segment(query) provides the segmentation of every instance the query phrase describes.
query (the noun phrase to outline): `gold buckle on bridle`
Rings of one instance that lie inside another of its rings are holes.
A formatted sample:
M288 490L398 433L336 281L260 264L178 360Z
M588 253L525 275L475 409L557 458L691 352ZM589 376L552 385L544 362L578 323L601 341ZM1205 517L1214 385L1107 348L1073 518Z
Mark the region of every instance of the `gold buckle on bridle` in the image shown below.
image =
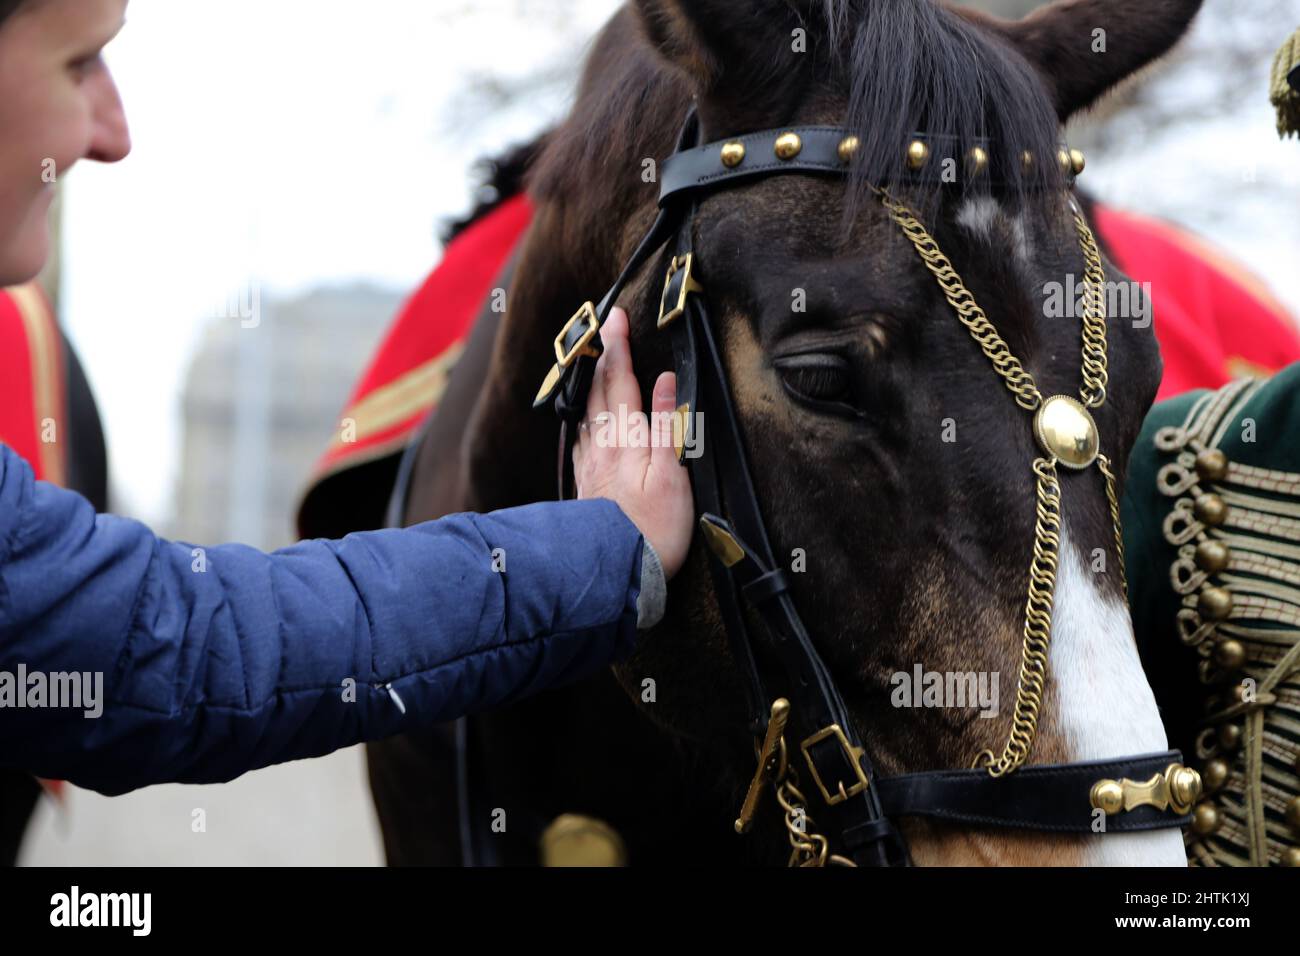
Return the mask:
M866 756L863 748L851 745L839 724L833 724L806 738L800 745L814 781L828 806L834 806L866 790L869 785L869 780L859 761ZM857 781L846 789L843 781L836 781L837 792L832 794L821 777L811 755L811 748L822 741L831 737L836 738L843 752L857 777Z
M584 355L599 359L600 351L589 345L599 333L600 323L593 302L587 300L568 321L557 336L554 342L557 364L560 369L567 368L579 357ZM564 341L575 323L586 320L587 328L572 348L566 352Z
M701 293L705 290L694 278L692 273L693 261L693 253L688 253L683 256L673 258L668 269L661 298L661 311L657 326L661 330L685 313L688 294ZM679 271L685 272L678 292L676 301L672 308L668 308L668 297L673 279Z

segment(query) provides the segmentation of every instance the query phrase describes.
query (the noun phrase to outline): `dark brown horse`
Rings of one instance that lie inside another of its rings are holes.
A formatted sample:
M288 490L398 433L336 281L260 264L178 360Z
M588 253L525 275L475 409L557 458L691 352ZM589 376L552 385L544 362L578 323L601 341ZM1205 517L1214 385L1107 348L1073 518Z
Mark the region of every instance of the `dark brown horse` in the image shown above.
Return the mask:
M1033 540L1033 438L1025 420L870 187L888 186L917 209L999 331L1049 395L1079 389L1079 324L1044 310L1046 290L1085 269L1056 164L1022 162L1023 153L1055 158L1061 123L1167 50L1197 12L1201 0L1067 0L1013 23L923 0L641 0L618 12L595 42L571 117L549 140L530 173L537 215L514 269L506 314L481 320L414 463L407 522L458 511L495 509L554 497L557 422L529 405L553 357L551 341L565 316L607 287L655 213L654 176L693 101L707 141L791 124L847 127L863 141L853 178L788 175L729 187L704 199L695 220L695 244L768 527L779 554L791 555L792 592L881 774L970 766L976 752L1001 749L1010 721L968 709L896 707L892 679L920 664L929 672L999 674L1009 699L1019 667L1029 547ZM463 723L472 794L443 733L373 746L372 777L391 862L459 862L469 840L478 859L536 863L540 830L565 812L598 817L622 834L631 862L784 862L790 851L773 807L746 838L730 826L754 766L735 675L699 543L673 586L666 619L615 672ZM1093 473L1065 477L1063 534L1044 713L1030 763L1067 762L1165 749L1165 735L1135 651L1117 574L1098 571L1115 550L1104 486ZM916 863L1182 861L1177 831L1092 840L984 832L911 822L905 830ZM1161 375L1151 330L1111 315L1109 398L1096 419L1120 473ZM906 147L915 130L959 145L988 140L1000 189L918 188L906 178ZM642 386L672 364L667 341L654 329L663 271L649 268L624 294ZM461 828L456 807L467 799L470 817Z

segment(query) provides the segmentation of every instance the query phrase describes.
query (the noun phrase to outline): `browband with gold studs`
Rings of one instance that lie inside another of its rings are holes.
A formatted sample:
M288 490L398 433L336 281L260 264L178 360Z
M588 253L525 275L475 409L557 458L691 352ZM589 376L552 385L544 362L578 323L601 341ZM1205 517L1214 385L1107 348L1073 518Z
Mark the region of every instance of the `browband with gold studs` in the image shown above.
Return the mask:
M839 127L805 126L762 131L717 141L677 152L664 162L659 204L669 197L687 190L716 185L721 181L778 172L798 171L847 174L862 144L858 136ZM904 149L904 166L917 180L939 182L969 182L990 176L991 144L985 139L966 149L958 149L955 137L917 134ZM1061 145L1054 160L1068 182L1082 173L1086 164L1083 152ZM1038 161L1033 153L1024 150L1019 159L1026 171Z

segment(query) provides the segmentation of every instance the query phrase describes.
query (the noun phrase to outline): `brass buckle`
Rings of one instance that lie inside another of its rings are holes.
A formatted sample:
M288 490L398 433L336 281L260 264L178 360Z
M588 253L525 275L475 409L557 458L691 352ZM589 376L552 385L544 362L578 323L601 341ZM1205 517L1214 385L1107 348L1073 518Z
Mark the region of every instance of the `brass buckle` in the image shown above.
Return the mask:
M684 314L688 295L692 293L703 293L703 288L692 276L693 254L689 253L681 257L675 256L671 262L665 280L663 293L661 297L661 311L657 325L657 329L662 329ZM675 305L669 310L668 298L672 281L679 271L685 272Z
M590 346L591 341L599 334L600 325L594 304L587 300L568 321L557 336L554 342L557 364L560 369L568 368L577 358L583 355L598 358L601 352ZM583 320L587 322L588 326L574 346L566 353L564 343L566 337L575 324Z
M866 790L870 782L859 761L865 756L864 748L852 746L841 728L838 724L832 724L807 738L800 745L814 781L828 806L834 806ZM811 747L833 736L838 740L841 748L858 777L857 781L846 790L843 781L836 781L837 792L833 794L828 790L817 769L810 752Z

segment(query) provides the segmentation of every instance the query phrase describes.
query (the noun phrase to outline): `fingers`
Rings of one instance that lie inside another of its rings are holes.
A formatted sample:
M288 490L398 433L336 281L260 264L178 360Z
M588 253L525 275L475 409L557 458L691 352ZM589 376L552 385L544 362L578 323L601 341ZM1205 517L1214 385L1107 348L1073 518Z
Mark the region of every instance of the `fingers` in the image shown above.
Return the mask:
M629 415L641 411L640 389L634 374L629 342L629 326L627 314L622 308L614 307L601 329L601 337L604 348L602 358L604 383L609 409L617 413L621 412L620 406L626 406L625 412Z
M652 443L650 468L656 471L670 468L675 472L684 472L679 463L674 438L675 431L684 438L686 422L676 417L676 375L666 371L657 378L652 394L652 408L651 421L655 431Z

